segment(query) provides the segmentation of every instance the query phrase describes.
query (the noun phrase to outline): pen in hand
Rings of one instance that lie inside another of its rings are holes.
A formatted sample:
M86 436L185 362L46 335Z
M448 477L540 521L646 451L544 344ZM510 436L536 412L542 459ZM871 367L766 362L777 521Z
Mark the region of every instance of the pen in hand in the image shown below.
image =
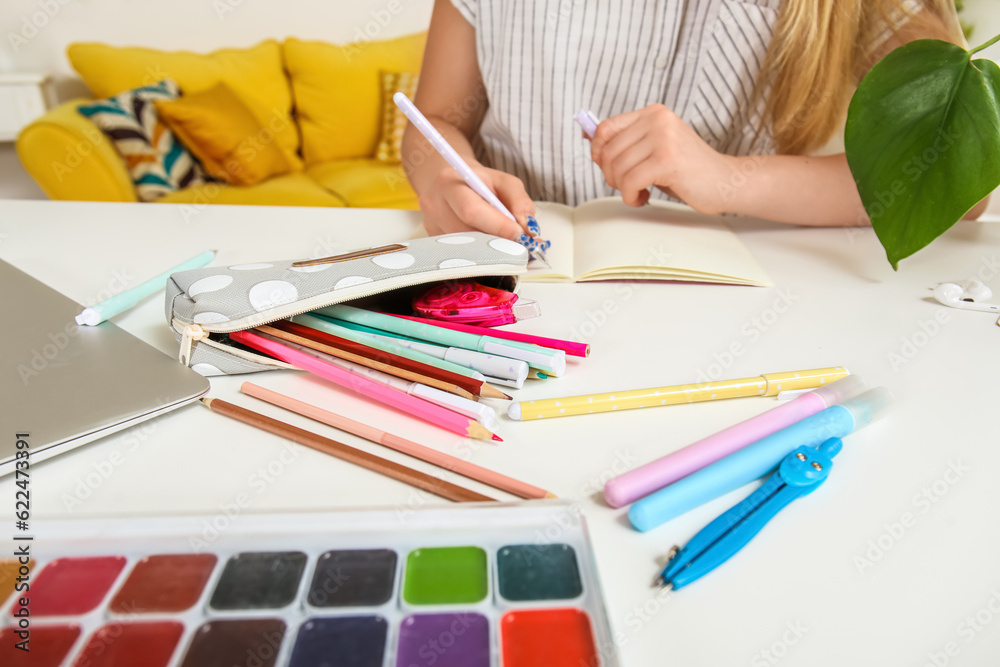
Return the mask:
M396 92L392 98L396 105L416 128L473 190L495 209L510 219L516 221L515 217L446 140L430 122L402 92ZM541 242L536 238L540 231L538 224L533 217L529 217L528 226L533 235L522 234L517 240L527 248L532 257L545 262L545 252L548 242Z

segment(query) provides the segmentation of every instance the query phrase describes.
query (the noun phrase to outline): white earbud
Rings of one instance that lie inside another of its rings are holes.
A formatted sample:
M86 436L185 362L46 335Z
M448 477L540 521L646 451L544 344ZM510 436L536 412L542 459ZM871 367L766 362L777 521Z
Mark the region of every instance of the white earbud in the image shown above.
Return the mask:
M933 296L939 302L950 307L961 309L984 312L1000 313L1000 304L980 303L980 300L987 299L992 296L991 290L981 282L977 280L970 280L959 283L942 283L933 288Z

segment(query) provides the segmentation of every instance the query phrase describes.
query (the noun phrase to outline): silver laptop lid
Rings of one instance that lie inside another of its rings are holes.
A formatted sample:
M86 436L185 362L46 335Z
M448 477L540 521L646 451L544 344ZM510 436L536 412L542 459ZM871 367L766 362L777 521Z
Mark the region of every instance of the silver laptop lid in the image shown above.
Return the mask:
M17 434L29 434L31 460L35 462L197 399L209 390L208 380L108 321L96 327L77 326L74 320L81 306L11 265L0 260L0 454L0 475L13 472Z

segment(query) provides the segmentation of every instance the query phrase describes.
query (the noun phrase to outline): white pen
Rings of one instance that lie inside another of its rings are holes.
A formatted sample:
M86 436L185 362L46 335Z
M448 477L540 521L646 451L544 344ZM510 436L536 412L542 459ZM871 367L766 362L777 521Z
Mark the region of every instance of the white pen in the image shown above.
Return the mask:
M374 337L397 345L418 352L462 366L481 373L488 377L504 379L518 383L522 386L529 373L529 366L527 362L502 356L489 354L461 348L440 346L430 343L368 332L364 332Z
M393 100L398 107L409 120L442 156L458 173L469 186L499 212L516 222L516 218L504 205L490 188L484 183L430 122L402 92L396 92L393 96ZM539 248L535 248L534 252L539 259L545 260L544 252Z

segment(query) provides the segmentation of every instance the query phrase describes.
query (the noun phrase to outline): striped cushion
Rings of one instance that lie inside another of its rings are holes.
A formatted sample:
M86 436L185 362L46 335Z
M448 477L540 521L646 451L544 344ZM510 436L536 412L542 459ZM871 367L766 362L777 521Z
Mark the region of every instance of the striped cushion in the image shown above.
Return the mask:
M177 139L172 131L159 120L153 101L177 99L180 91L174 82L165 80L155 84L130 90L111 98L80 106L77 111L93 121L112 141L126 163L140 201L148 202L185 187L203 184L210 181L192 155Z
M401 141L408 120L396 105L393 99L394 92L401 92L411 100L415 98L419 75L411 73L380 71L382 94L382 122L381 133L374 157L379 161L399 164L402 159Z

